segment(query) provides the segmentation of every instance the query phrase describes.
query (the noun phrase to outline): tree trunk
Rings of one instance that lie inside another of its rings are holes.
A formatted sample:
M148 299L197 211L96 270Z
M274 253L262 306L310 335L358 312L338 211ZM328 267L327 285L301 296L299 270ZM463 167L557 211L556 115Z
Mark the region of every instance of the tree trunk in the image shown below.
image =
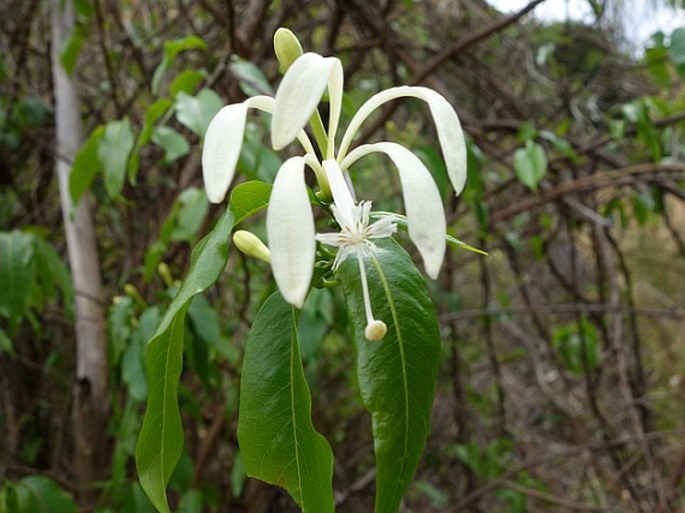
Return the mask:
M96 497L95 490L90 485L98 478L103 467L102 452L109 403L107 393L107 361L104 311L100 271L94 227L87 194L76 207L72 202L69 191L69 177L74 157L82 143L82 127L75 82L68 76L61 63L59 53L74 24L73 4L71 0L51 0L52 26L52 70L55 100L56 144L56 167L69 261L75 294L75 314L76 372L73 390L74 397L73 422L74 448L74 469L80 494L80 501L86 511L90 509Z

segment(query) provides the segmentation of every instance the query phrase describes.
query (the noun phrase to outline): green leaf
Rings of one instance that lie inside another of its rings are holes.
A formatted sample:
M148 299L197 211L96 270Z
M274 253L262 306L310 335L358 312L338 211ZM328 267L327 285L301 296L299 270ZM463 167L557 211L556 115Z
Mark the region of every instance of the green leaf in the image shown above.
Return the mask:
M87 35L86 29L83 26L75 25L62 44L59 55L61 64L68 75L71 75L76 64Z
M267 78L258 66L249 61L242 59L235 55L233 55L231 60L230 69L233 75L238 79L240 87L244 94L248 96L263 95L269 95L273 97L274 93Z
M104 174L105 188L109 196L113 198L119 196L123 187L125 177L127 168L128 158L134 145L134 135L128 117L124 119L110 122L105 125L105 130L103 135L98 144L97 154L103 168Z
M182 366L186 312L192 299L214 283L225 267L228 255L228 236L233 226L234 216L229 207L209 234L200 241L192 253L190 269L176 296L167 310L154 336L149 342L147 352L148 385L149 389L146 413L136 449L136 461L140 483L157 510L165 513L169 512L165 489L173 470L181 455L183 446L183 433L178 405L177 393Z
M145 116L143 128L137 138L128 163L128 168L127 172L129 181L135 185L139 164L140 154L141 148L150 141L157 121L172 105L172 101L167 98L163 98L156 101L145 109Z
M0 354L6 353L13 357L16 356L13 346L12 340L8 336L4 330L0 327Z
M98 156L98 148L101 140L105 132L105 126L99 126L92 132L87 140L76 155L74 160L69 178L69 186L70 194L75 205L78 204L85 191L89 189L96 174L101 166L100 160Z
M163 59L155 70L152 79L152 90L153 94L157 94L160 81L166 71L171 65L179 53L182 51L193 49L199 49L206 50L207 46L205 42L197 36L192 35L184 38L165 42Z
M43 476L29 476L24 478L15 484L15 488L17 496L20 513L77 513L77 509L72 497L68 494L53 481Z
M539 183L545 175L547 171L547 158L544 148L531 140L528 140L525 147L517 149L514 153L514 166L516 174L522 184L531 189L536 190Z
M179 92L176 98L175 108L177 120L201 138L203 137L209 124L218 111L223 107L223 102L219 96L211 89L204 88L195 96L191 96L183 92Z
M183 92L188 94L192 94L197 84L206 77L207 73L203 70L197 70L192 69L188 70L184 70L175 77L169 88L169 93L171 97L176 97L179 92Z
M230 204L235 216L235 224L238 224L248 217L267 207L270 196L272 185L258 181L249 181L237 185L233 190L230 197Z
M34 237L17 230L7 233L0 233L0 315L8 319L10 324L10 332L21 321L28 309L35 281L35 274L32 262L34 254Z
M36 236L34 239L34 245L35 253L34 260L38 281L45 297L50 298L54 297L55 284L59 289L63 297L64 311L69 317L73 317L74 307L74 292L69 269L55 249L46 241L41 237Z
M294 309L276 292L265 302L257 315L246 344L241 376L238 440L247 475L285 488L304 513L325 513L335 511L332 485L333 455L327 441L314 429L311 419L311 396L305 377L300 353Z
M178 200L180 207L176 226L170 235L170 240L192 242L201 226L209 207L209 203L203 190L193 187L186 189L179 195Z
M671 60L681 78L685 78L685 28L678 28L671 33L670 44L668 52Z
M342 284L353 327L353 336L357 353L357 379L364 405L371 414L377 470L375 512L380 513L392 513L396 511L416 469L427 438L440 352L440 335L436 316L424 279L407 254L394 240L387 238L377 243L378 250L376 256L365 259L372 308L375 318L387 323L388 332L382 341L370 342L364 336L366 320L357 258L349 258L339 267L338 276Z
M152 135L152 141L165 150L164 163L171 164L179 158L188 154L190 150L190 146L187 140L182 134L170 127L162 125L155 128Z

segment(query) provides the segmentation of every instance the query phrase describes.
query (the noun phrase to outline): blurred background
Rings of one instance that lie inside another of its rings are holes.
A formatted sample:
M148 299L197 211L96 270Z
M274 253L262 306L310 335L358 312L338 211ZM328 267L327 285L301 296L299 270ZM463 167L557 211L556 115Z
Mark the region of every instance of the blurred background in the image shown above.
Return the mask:
M471 0L175 0L75 0L72 12L59 0L4 0L0 5L0 409L0 511L152 512L137 481L133 453L147 397L144 348L188 267L191 250L226 207L208 205L202 189L200 154L205 127L221 106L257 93L273 94L280 78L271 36L282 25L296 32L305 49L341 58L345 71L344 122L372 93L397 84L425 85L439 91L455 106L469 139L469 180L459 199L451 193L430 117L419 102L394 103L366 123L357 144L390 138L411 146L428 165L443 195L451 235L490 253L487 257L450 247L439 280L429 283L442 327L442 359L429 438L424 457L402 507L402 512L612 512L661 513L685 511L685 143L685 2L678 0L495 1ZM227 268L216 286L194 301L189 311L180 401L187 447L169 487L174 511L263 513L298 510L283 491L245 477L235 436L240 366L246 334L261 302L275 289L268 266L230 250ZM374 468L370 423L355 389L354 356L340 291L315 290L303 313L301 333L306 372L313 391L314 425L331 441L336 459L334 477L338 512L372 511ZM256 114L248 123L238 179L272 180L282 158L267 145L268 117ZM355 182L377 209L402 211L398 180L382 160L367 159ZM264 238L263 218L246 226ZM62 213L77 230L66 236Z

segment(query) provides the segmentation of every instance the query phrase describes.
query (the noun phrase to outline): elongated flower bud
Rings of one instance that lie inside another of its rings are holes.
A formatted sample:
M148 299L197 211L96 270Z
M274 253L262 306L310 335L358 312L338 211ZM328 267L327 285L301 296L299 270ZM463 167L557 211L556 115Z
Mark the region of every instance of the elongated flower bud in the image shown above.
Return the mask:
M280 69L281 73L285 73L295 60L303 54L303 50L297 38L293 32L288 29L281 27L276 32L274 35L274 47L275 53L280 65Z
M233 236L233 241L239 250L246 255L254 257L263 261L269 264L271 264L270 252L266 245L256 236L250 232L245 230L237 230Z

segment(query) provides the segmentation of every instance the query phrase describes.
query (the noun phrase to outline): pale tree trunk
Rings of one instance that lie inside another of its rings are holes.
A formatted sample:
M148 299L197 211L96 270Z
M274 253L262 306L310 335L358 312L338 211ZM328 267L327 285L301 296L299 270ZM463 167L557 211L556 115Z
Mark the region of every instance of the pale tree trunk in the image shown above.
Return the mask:
M76 368L73 409L74 469L84 510L90 509L96 495L91 485L100 476L103 469L103 446L107 414L109 406L107 391L107 361L104 312L100 271L94 227L87 195L74 207L69 192L69 176L73 159L82 142L82 127L75 82L66 73L59 58L59 51L75 22L72 0L51 0L52 28L52 69L55 103L56 141L56 167L72 280L75 292L75 314Z

